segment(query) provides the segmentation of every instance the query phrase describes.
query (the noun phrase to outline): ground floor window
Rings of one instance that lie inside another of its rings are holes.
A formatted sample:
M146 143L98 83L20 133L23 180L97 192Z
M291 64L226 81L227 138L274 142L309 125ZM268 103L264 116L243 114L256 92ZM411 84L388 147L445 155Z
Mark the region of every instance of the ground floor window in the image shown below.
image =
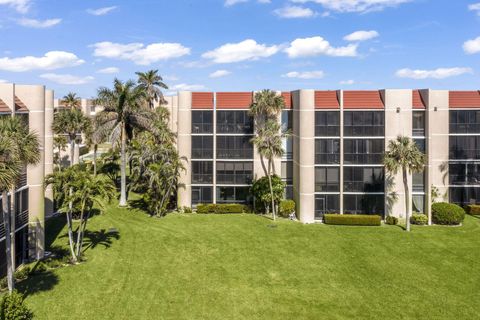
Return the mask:
M192 189L192 206L196 206L197 204L204 203L212 203L213 201L213 187L201 186L193 186Z
M322 219L324 214L331 213L339 213L340 209L340 194L328 194L320 195L316 194L315 197L315 219Z
M480 187L450 187L449 192L449 197L450 202L463 206L471 204L476 204L480 203Z
M415 195L415 193L412 197L412 211L415 213L425 213L425 195Z
M24 226L24 227L18 230L15 235L16 239L16 266L18 267L26 261L28 257L28 226ZM0 245L0 279L7 275L6 274L7 269L6 267L5 238L1 238Z
M294 199L293 190L293 186L289 185L288 184L285 188L285 190L284 195L285 199L292 200Z
M217 187L217 193L216 197L217 203L244 203L248 202L249 198L249 187Z
M344 214L374 214L383 216L385 203L384 195L360 194L349 194L344 196Z

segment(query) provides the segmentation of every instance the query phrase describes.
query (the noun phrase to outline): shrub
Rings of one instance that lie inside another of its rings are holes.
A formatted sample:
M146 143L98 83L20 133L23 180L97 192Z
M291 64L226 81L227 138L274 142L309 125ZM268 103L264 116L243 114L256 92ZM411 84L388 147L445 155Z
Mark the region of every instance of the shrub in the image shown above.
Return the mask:
M24 303L24 299L22 294L15 291L10 294L5 294L0 303L0 320L26 320L33 319L33 313L28 309Z
M288 218L290 214L294 213L295 211L295 202L292 200L282 200L279 205L279 214L280 216Z
M398 223L398 218L393 216L387 216L385 222L386 224L391 225L397 225Z
M251 195L255 198L255 206L258 211L262 209L266 214L266 208L271 207L272 197L269 184L268 175L254 181L250 190ZM276 205L283 199L285 187L285 184L282 180L278 175L272 175L271 177L273 193L273 199Z
M421 214L415 213L417 214L413 214L410 218L410 222L415 225L424 225L428 224L428 218L425 214Z
M323 220L325 224L338 225L346 225L369 226L381 226L381 217L377 215L352 215L346 214L342 215L336 214L325 214Z
M8 278L4 277L0 279L0 291L3 291L7 289L8 288L8 284L7 279Z
M465 213L464 209L457 205L448 203L434 203L432 206L432 220L435 224L444 225L457 225L461 223L464 219Z
M182 208L184 213L189 214L193 213L192 212L192 211L191 207L185 206Z
M466 207L466 212L467 214L475 216L480 215L480 205L469 205L467 206Z
M31 270L29 266L25 266L15 272L15 279L18 280L23 280L27 279L29 275Z
M249 211L248 206L247 206L240 204L201 204L197 205L197 213L200 214L227 214L244 213Z

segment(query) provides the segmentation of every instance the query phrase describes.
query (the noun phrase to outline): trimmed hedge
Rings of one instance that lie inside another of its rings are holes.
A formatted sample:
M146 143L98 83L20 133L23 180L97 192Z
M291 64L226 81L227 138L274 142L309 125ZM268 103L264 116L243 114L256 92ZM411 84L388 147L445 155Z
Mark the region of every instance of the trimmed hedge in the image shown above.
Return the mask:
M294 213L295 211L295 202L292 200L282 200L279 205L279 215L283 217L288 218L290 214Z
M465 210L459 206L454 204L448 203L434 203L432 206L432 219L433 223L440 225L457 225L464 221L465 215Z
M480 205L470 205L466 206L466 213L470 214L468 215L476 216L480 215Z
M325 214L323 220L325 224L336 225L344 225L367 226L381 226L381 217L377 215L350 215L346 214L342 215L338 214Z
M428 224L428 217L424 214L413 214L410 218L410 222L415 225L424 225Z
M397 225L398 223L398 218L394 216L387 216L385 220L385 223L389 225Z
M200 214L234 214L250 212L248 206L240 204L198 204L197 207L197 213Z

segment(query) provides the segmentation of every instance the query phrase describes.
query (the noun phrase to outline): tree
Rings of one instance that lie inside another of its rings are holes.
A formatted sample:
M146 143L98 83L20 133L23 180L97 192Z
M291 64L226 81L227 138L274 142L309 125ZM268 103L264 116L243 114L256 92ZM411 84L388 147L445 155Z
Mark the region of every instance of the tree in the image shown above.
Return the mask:
M76 93L71 92L69 93L63 97L62 102L65 107L71 109L76 109L80 108L81 104L81 100L77 97Z
M33 132L29 132L29 128L17 117L0 117L0 136L8 141L5 145L10 147L9 151L4 149L4 159L7 171L10 165L10 172L13 173L13 180L5 180L6 184L0 186L2 193L2 207L5 228L6 240L7 264L9 280L9 290L12 291L14 286L13 274L15 269L15 230L16 220L15 214L16 210L15 203L15 191L16 183L26 166L37 164L40 160L40 143L37 135ZM10 190L10 199L11 205L8 209L8 190ZM7 213L10 209L10 214Z
M263 177L254 181L250 190L251 194L255 197L256 205L262 204L265 213L269 213L269 208L272 202L272 195L270 187L270 180L267 175ZM285 184L282 180L278 175L271 176L271 181L273 193L273 201L277 204L283 199Z
M138 83L140 88L146 92L147 96L147 102L150 109L154 109L154 102L159 101L161 105L164 100L163 94L160 88L168 89L168 86L163 82L163 78L158 74L158 70L150 70L146 72L135 72L138 77Z
M394 140L389 141L388 147L384 157L384 161L385 169L395 176L401 169L405 195L406 225L406 230L410 232L410 209L411 205L410 200L410 193L408 185L408 175L412 173L418 173L423 172L426 161L426 157L418 148L414 141L408 137L403 136L399 136Z
M88 131L86 133L86 141L88 146L93 147L93 174L97 176L97 162L98 146L105 141L105 136L102 131L98 129L98 122L95 118L93 122L92 120L92 125Z
M109 141L120 146L121 161L120 165L121 171L121 184L120 199L119 206L127 206L126 181L127 149L127 142L131 140L134 128L149 130L151 126L152 112L146 108L143 108L147 97L146 92L141 87L137 87L133 81L122 82L116 78L112 89L102 87L98 91L97 104L102 105L105 109L96 115L96 120L98 125L97 129L101 135L109 136Z
M61 168L61 158L60 156L62 151L65 151L67 146L68 142L67 138L63 135L58 135L53 137L53 146L54 150L56 149L59 151L56 153L54 153L54 165L55 163L60 170Z

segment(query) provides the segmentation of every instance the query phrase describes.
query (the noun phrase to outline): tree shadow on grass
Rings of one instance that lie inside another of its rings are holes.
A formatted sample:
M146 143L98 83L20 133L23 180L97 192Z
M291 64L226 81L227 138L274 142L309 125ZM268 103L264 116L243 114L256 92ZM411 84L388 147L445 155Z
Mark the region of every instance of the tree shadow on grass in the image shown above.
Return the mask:
M48 291L53 289L55 285L57 285L59 281L58 276L54 272L50 271L46 271L44 272L30 275L27 279L17 283L16 288L26 296L32 295L36 293L41 292Z
M46 245L47 250L50 250L50 246L54 243L55 239L57 238L64 228L66 224L66 218L64 214L59 215L49 219L46 223L45 245Z
M146 213L148 212L148 207L146 203L143 198L138 198L140 199L133 199L128 201L129 206L135 209L140 210Z
M90 249L94 249L99 246L103 246L105 249L109 248L113 244L113 240L119 240L120 236L119 232L114 227L108 230L102 229L98 231L91 231L87 230L84 235L83 252L84 252Z

